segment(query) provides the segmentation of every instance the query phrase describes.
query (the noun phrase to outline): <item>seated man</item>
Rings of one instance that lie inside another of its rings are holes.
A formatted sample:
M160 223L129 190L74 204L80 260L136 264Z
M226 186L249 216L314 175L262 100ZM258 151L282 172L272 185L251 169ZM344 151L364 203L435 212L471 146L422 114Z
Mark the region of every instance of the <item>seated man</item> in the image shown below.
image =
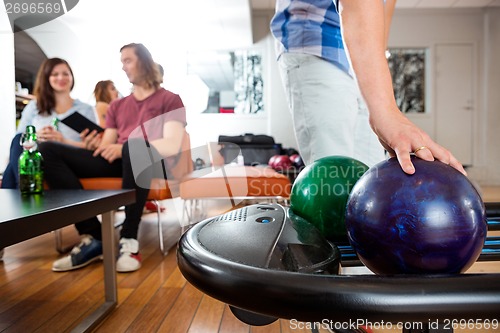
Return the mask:
M143 210L149 191L149 183L153 175L153 167L144 168L144 155L162 168L165 160L168 168L169 163L180 150L186 124L186 117L183 104L179 96L160 87L162 80L159 70L150 53L143 44L128 44L121 48L121 59L124 71L133 85L133 91L131 95L111 103L106 119L106 129L101 139L97 132L89 133L82 132L87 149L83 149L59 144L55 142L45 142L39 146L45 161L45 179L51 189L75 189L82 188L78 178L105 177L122 177L123 181L122 188L136 190L136 203L125 207L126 216L120 235L117 272L130 272L141 268L141 259L139 253L138 230ZM74 248L69 255L54 262L52 271L67 271L83 267L102 257L101 225L95 217L75 224L82 238L81 243Z

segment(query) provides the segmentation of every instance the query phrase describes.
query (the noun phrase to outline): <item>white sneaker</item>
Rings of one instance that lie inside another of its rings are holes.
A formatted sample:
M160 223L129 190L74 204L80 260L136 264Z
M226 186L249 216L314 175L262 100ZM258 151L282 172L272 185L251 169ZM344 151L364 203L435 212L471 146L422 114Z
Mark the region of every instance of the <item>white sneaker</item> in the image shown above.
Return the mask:
M139 244L136 239L128 238L122 238L119 242L119 257L116 263L116 270L119 272L132 272L138 270L141 266L141 256L139 252Z

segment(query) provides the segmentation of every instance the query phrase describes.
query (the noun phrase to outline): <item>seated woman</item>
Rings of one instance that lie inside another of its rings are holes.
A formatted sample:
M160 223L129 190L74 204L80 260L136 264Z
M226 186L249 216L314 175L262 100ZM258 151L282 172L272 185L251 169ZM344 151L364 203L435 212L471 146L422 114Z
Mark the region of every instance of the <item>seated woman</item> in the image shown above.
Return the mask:
M95 112L92 106L82 102L77 99L73 99L70 95L75 83L72 70L68 63L64 60L59 58L51 58L44 61L40 67L36 79L34 93L36 99L31 101L24 109L17 129L17 133L11 144L9 162L3 176L1 187L14 189L19 187L18 180L18 158L22 152L22 148L20 144L20 138L27 125L33 125L37 130L37 136L39 141L51 141L58 142L83 148L84 146L79 133L58 121L77 111L92 121L96 122Z
M108 108L110 103L118 98L119 94L112 80L104 80L98 82L95 87L94 91L94 95L96 100L96 106L95 106L98 119L100 126L104 128L106 123L105 118Z

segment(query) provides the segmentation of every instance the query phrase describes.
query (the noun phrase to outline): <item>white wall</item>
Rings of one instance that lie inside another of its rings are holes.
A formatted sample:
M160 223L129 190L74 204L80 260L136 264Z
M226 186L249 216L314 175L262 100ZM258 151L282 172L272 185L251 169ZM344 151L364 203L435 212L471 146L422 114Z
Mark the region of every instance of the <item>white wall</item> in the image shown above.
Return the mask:
M71 95L85 102L90 102L92 99L92 92L95 85L99 80L109 79L113 76L113 72L120 68L119 55L118 49L112 49L99 38L92 38L96 36L82 34L67 24L65 20L57 19L41 25L27 30L26 33L37 43L48 58L57 57L67 60L72 68L75 80L75 85Z
M269 27L270 21L273 15L273 11L254 11L253 19L254 21L254 40L266 47L266 79L265 83L266 87L266 96L265 100L266 110L266 114L268 118L269 129L269 133L275 138L276 142L282 143L283 147L288 148L297 148L297 145L293 129L293 125L279 71L276 58L274 39L269 31Z
M500 74L496 63L500 56L500 26L498 22L500 18L500 10L496 8L482 9L428 10L402 10L396 11L391 29L389 45L395 47L425 47L429 48L427 88L427 105L429 113L425 115L408 115L412 120L427 131L434 138L436 133L434 127L435 115L440 111L435 109L435 97L440 93L435 89L436 74L434 66L436 45L443 43L471 43L474 48L474 101L475 113L473 119L473 166L468 169L469 177L481 184L500 184L500 172L496 166L500 163L500 154L495 147L500 138L498 134L500 102L497 91L500 86ZM453 122L450 122L449 130L453 132ZM452 87L454 82L448 82Z
M3 172L7 164L9 156L9 149L12 138L15 132L15 122L16 118L15 101L15 78L14 55L14 35L11 30L7 16L5 11L0 10L0 98L0 115L1 119L0 124L0 172Z
M476 9L472 10L451 10L415 11L403 10L397 11L394 17L389 42L389 47L420 47L427 48L426 79L426 114L408 114L409 118L421 127L432 137L436 137L435 119L439 110L436 110L436 97L439 93L436 89L436 71L435 67L436 55L436 46L443 43L470 43L473 47L474 65L475 95L473 99L475 103L475 111L473 128L474 134L473 140L477 147L481 145L477 136L479 121L483 109L481 101L479 85L482 65L481 56L483 52L483 11ZM478 150L474 148L473 164L478 166L484 158L477 154ZM453 130L452 123L448 129ZM453 82L448 83L453 87Z
M482 124L482 135L486 143L482 150L485 156L484 171L480 174L486 183L489 179L490 183L500 184L500 149L499 147L500 139L500 67L499 63L500 57L500 8L492 8L487 13L485 17L485 49L487 52L484 57L484 61L486 65L484 71L484 93L485 115Z

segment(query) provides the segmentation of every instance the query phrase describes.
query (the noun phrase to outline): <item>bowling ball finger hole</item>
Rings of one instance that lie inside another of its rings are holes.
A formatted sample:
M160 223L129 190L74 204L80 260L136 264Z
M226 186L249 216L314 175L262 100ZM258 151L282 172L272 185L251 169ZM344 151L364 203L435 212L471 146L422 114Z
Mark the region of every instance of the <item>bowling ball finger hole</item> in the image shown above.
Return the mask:
M257 209L265 211L277 210L277 208L269 206L260 206L258 207L257 208Z
M256 219L256 222L260 223L264 223L265 224L270 223L275 221L275 219L271 217L260 217Z

